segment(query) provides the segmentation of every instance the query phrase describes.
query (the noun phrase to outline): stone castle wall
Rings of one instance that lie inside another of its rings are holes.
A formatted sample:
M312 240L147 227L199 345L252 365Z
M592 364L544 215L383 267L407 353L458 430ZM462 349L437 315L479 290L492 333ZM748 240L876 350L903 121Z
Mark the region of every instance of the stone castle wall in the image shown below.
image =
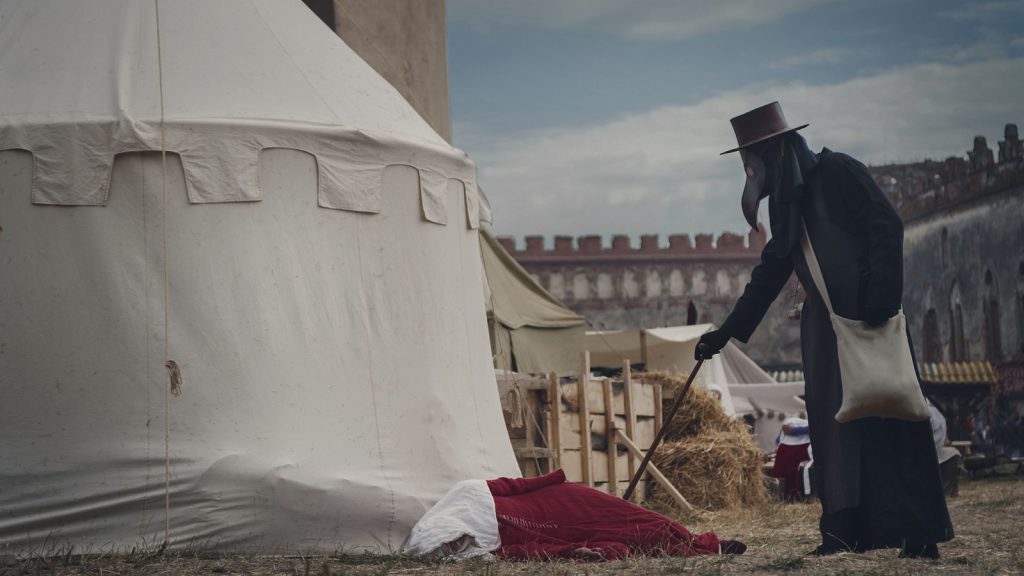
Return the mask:
M904 306L917 353L923 361L1003 361L1024 354L1024 153L1015 125L1007 125L996 157L980 135L966 158L951 158L942 163L932 162L874 169L879 183L891 186L888 192L905 220L904 260L905 264Z
M683 325L692 322L721 324L742 292L767 240L766 232L762 228L745 236L725 232L717 238L707 234L669 236L665 245L657 235L643 235L637 248L627 236L613 236L610 245L604 245L601 236L555 236L552 249L545 248L543 236L528 236L520 248L511 237L498 238L504 247L542 285L574 311L586 317L594 329L621 329ZM787 318L794 301L787 297L796 285L795 278L769 312L761 328L745 347L748 354L768 364L788 364L799 362L798 323Z

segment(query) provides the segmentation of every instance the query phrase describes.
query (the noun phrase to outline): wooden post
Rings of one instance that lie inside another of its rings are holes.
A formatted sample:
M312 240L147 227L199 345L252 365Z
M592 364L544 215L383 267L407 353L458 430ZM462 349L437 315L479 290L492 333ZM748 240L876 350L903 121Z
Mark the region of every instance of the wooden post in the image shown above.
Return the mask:
M667 428L663 425L656 435L639 466L638 470L631 480L624 497L628 499L633 493L645 468L649 463L660 443L664 438ZM667 417L668 423L671 423L686 397L691 386L705 359L699 359L693 368L682 390L676 393L673 403L668 412Z
M644 365L644 370L649 371L650 369L648 365L647 340L646 334L645 330L641 329L639 336L640 343L641 361Z
M674 486L652 462L647 465L646 469L661 487L678 503L694 512L694 507L682 496ZM617 432L618 437L631 453L635 454L636 457L643 457L644 453L619 429Z
M630 362L627 358L623 363L624 399L625 425L625 434L634 439L636 423L636 416L633 404L633 394ZM637 461L632 451L627 451L627 458L628 468L630 479L634 476L636 472ZM638 491L634 496L633 500L638 503L641 499Z
M561 467L561 450L560 431L561 399L559 381L556 372L551 372L548 377L548 400L550 405L549 410L549 432L548 437L550 454L549 467L551 473Z
M613 400L612 379L606 378L603 383L603 390L605 409L605 423L607 446L607 463L608 483L607 492L614 496L619 496L618 484L616 472L617 449L615 415Z
M655 429L654 432L656 436L661 429L663 424L663 388L661 383L654 383L653 394L654 392L654 425Z
M537 418L530 406L530 392L516 382L515 385L521 398L522 406L524 412L523 417L525 429L525 445L527 449L534 449L536 446L536 440L535 426L537 426ZM531 464L531 460L526 460L525 467L529 470L530 466L533 466L532 475L538 476L543 473L538 460L534 457ZM529 478L532 474L526 474Z
M590 355L589 351L582 351L581 356L581 369L577 381L580 424L580 448L582 483L593 488L591 464L591 456L592 446L589 421L590 415L587 393L589 387Z

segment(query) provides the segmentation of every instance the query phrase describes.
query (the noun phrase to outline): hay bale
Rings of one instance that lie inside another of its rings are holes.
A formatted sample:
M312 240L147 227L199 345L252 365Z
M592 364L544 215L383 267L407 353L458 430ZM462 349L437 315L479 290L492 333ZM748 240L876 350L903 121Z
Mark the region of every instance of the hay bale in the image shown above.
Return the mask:
M671 421L664 424L667 429L666 440L676 440L705 434L715 431L745 431L746 429L742 422L727 415L722 408L719 400L707 389L695 384L691 388L684 403ZM643 372L634 377L645 382L661 383L666 393L664 407L666 412L674 400L667 398L670 390L674 394L682 390L685 384L685 380L663 372Z
M752 506L767 502L768 495L762 470L762 456L746 431L713 431L701 435L665 443L656 451L653 461L679 491L693 506L707 510L714 510ZM654 489L655 501L663 505L673 506L674 502L664 492Z
M768 494L762 469L763 458L751 433L743 422L726 414L717 398L708 390L699 386L692 386L683 404L672 420L663 424L667 427L666 439L654 455L653 461L686 499L696 507L707 510L752 506L767 502ZM638 373L637 378L647 382L660 382L665 390L681 391L686 380L664 373ZM675 504L669 496L655 487L653 494L655 503L671 507ZM665 410L670 407L672 400L665 400Z

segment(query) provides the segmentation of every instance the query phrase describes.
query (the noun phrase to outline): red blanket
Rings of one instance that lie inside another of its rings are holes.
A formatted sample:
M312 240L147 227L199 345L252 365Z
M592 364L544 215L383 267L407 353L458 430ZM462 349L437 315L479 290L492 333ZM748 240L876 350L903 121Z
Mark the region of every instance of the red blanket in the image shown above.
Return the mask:
M639 554L654 555L689 556L701 554L719 554L721 542L713 532L693 535L679 522L616 497L580 484L566 483L563 471L559 470L544 476L525 479L498 478L487 482L494 500L502 546L495 552L498 556L515 559L545 559L563 557L579 557L578 549L585 548L596 552L604 559L617 559Z

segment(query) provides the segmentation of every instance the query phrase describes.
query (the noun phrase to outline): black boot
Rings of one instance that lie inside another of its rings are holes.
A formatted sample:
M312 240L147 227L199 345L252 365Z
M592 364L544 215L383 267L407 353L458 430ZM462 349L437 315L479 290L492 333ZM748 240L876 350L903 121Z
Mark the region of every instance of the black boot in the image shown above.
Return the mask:
M812 551L811 555L822 556L845 552L861 553L865 550L864 531L859 508L848 508L832 513L823 513L820 520L819 526L822 539L822 544Z
M747 547L745 544L737 540L722 540L720 543L721 554L726 554L741 555L746 551Z

